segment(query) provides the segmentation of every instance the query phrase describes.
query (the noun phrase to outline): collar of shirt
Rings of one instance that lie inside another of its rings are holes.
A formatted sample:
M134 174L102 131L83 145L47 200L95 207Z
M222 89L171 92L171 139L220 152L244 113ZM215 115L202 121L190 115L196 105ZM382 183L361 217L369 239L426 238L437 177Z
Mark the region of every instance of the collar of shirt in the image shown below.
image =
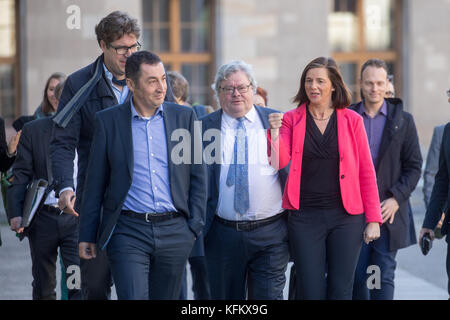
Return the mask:
M387 107L386 100L384 100L382 105L377 115L381 114L385 116L387 116ZM368 113L366 111L365 105L363 100L359 109L360 110L358 110L361 115L365 115L365 116L369 117Z
M159 115L160 115L162 118L164 114L163 111L163 105L161 104L157 109L155 113L152 117L144 117L140 115L139 114L135 108L133 101L133 99L130 99L131 107L131 111L132 119L149 120Z
M223 112L223 116L222 120L225 125L225 127L235 129L237 126L238 119L232 117L225 112ZM256 120L258 115L253 105L252 107L249 111L244 117L245 119L244 124L247 120L248 121L253 124Z
M111 87L112 88L118 102L120 104L124 103L129 93L129 89L126 84L120 91L112 82L113 76L113 75L107 68L105 64L103 64L105 75Z
M111 85L113 85L112 78L113 80L113 75L107 68L105 64L103 64L104 69L105 73L105 75ZM126 87L128 86L123 86Z

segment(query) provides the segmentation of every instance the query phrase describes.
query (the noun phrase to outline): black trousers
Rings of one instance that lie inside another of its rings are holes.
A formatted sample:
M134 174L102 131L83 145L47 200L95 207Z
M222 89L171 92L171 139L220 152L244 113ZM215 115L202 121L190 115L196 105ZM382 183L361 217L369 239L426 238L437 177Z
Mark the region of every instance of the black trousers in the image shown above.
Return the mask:
M295 264L297 281L297 299L304 299L321 300L328 299L351 300L354 275L363 239L363 232L365 225L364 215L350 215L342 208L334 209L308 209L297 211L290 211L288 219L288 230L291 252Z
M63 214L59 215L58 210L50 211L44 207L37 215L28 235L32 262L32 271L33 281L32 283L34 300L47 300L56 299L56 262L59 248L66 272L66 280L72 275L73 266L79 267L80 263L78 252L78 218L69 214ZM73 289L68 289L68 299L80 299L80 290L75 286L69 286Z

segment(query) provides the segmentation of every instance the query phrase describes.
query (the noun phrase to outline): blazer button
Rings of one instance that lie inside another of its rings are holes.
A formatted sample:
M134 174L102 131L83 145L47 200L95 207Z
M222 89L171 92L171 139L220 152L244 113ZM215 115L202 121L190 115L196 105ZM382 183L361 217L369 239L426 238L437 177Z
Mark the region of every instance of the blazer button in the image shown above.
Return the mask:
M341 175L341 179L344 179L345 177L345 175Z

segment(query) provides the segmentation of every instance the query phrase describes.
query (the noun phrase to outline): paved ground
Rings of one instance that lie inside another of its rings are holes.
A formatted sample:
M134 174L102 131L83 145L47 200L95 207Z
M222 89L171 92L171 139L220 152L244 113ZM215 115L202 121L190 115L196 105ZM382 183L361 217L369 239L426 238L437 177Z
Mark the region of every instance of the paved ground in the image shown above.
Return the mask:
M396 284L395 299L406 300L443 300L448 299L447 289L447 276L445 270L446 243L443 239L433 243L433 248L427 256L423 256L417 245L400 250L397 257L398 265L396 275ZM3 213L1 213L3 222L0 227L3 245L0 249L0 300L31 300L31 264L28 243L28 239L20 242L5 223ZM420 185L413 194L412 202L417 233L418 233L423 219L424 210L422 202L421 187ZM191 279L189 275L188 280L188 287L190 288ZM188 292L188 298L192 299L192 292ZM289 280L290 265L287 274ZM287 288L284 295L287 297ZM114 293L113 298L117 298ZM288 288L288 282L285 287Z

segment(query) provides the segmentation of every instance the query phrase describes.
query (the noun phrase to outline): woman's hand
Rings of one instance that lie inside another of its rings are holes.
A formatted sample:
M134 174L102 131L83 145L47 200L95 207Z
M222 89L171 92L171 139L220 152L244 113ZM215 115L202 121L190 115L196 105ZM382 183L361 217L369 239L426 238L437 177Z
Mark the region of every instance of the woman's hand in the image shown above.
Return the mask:
M371 241L376 240L380 237L380 227L378 222L371 222L369 223L368 223L363 233L364 241L368 245Z

